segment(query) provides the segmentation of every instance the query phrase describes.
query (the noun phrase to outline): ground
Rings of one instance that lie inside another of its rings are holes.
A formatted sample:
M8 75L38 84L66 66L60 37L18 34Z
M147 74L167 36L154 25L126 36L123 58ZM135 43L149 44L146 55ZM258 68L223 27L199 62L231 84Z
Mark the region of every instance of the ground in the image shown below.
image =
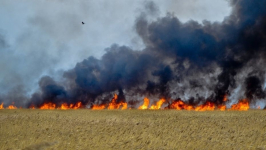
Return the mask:
M203 112L187 111L165 110L89 110L85 109L75 110L34 110L26 109L6 110L0 110L0 150L12 149L16 150L20 149L29 150L68 150L81 149L85 150L92 149L98 150L119 149L150 149L154 150L175 149L185 150L190 149L202 150L211 149L242 149L266 149L266 111L262 110L238 111L207 111Z

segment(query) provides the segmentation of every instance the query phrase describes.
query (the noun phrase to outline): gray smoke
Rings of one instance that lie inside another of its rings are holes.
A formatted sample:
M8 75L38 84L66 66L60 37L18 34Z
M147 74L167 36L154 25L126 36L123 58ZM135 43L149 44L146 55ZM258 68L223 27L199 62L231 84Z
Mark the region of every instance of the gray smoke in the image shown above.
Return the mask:
M56 80L48 76L42 77L39 83L39 90L33 94L27 106L32 104L39 106L45 102L52 102L59 105L64 102L73 103L80 101L85 105L98 102L103 103L110 101L110 98L115 91L119 96L119 101L129 101L135 104L134 100L140 100L144 96L171 99L181 99L191 104L195 105L209 101L213 102L218 105L224 104L223 97L228 94L231 104L243 98L254 104L265 99L265 67L266 19L266 0L255 1L251 0L231 0L230 3L232 10L231 14L221 22L211 22L206 20L201 23L197 21L192 20L185 22L180 21L172 12L164 16L160 16L160 11L158 6L153 2L145 2L145 9L141 11L135 21L135 31L144 44L144 49L135 49L129 46L122 46L115 44L106 49L105 54L100 58L90 57L76 64L74 68L64 72L60 80ZM50 32L48 27L46 32Z

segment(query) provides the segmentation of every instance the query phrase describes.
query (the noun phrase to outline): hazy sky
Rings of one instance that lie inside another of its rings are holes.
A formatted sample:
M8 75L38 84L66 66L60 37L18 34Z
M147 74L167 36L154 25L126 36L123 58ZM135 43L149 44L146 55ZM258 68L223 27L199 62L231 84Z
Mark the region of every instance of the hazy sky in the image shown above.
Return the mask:
M24 88L27 94L31 94L38 86L37 82L42 75L47 75L55 76L61 70L66 70L74 67L76 63L90 56L94 56L99 58L105 53L104 49L110 46L114 43L121 45L126 45L135 49L140 49L143 47L142 42L135 32L134 23L136 18L144 9L144 4L148 1L138 0L39 0L0 0L0 66L1 70L0 75L0 94L18 88ZM224 17L229 15L231 10L226 0L188 0L154 0L154 3L159 7L159 12L158 16L164 16L168 12L173 13L183 22L193 19L200 22L205 19L211 21L222 21ZM85 25L80 24L83 21Z

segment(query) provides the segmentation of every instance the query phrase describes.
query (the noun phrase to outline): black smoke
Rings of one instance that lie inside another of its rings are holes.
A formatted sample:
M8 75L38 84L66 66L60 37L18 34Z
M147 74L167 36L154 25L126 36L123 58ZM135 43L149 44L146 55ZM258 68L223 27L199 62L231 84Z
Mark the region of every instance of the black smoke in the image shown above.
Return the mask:
M226 94L229 97L237 92L233 92L238 88L244 90L245 94L240 94L234 97L241 98L246 98L251 102L257 99L265 99L264 81L266 60L266 0L231 0L232 11L231 15L225 18L223 22L214 22L204 21L200 23L192 20L185 23L181 22L175 15L169 13L164 17L159 17L154 21L148 20L149 16L156 16L158 9L154 3L147 3L146 9L149 10L142 13L136 20L135 27L136 31L146 46L143 50L134 50L129 47L114 45L106 49L106 52L101 59L90 57L80 62L72 69L64 73L64 82L58 83L51 78L46 76L39 81L40 91L33 94L30 102L39 105L44 102L53 102L57 104L64 102L72 103L80 101L84 104L93 103L97 101L107 101L114 92L118 93L120 101L130 101L135 103L134 99L129 98L131 95L148 96L158 96L158 98L175 99L181 98L191 104L198 104L206 101L210 101L214 102L218 105L224 103L223 99ZM255 60L260 60L259 64Z

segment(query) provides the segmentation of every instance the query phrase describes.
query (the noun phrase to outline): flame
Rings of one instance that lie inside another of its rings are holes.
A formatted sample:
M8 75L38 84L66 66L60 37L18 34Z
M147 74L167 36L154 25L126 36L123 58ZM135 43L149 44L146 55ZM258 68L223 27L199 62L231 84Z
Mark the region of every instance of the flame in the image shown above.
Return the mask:
M57 107L57 109L67 110L68 109L77 109L82 108L82 104L81 102L77 102L74 106L74 104L70 104L70 105L66 103L62 103L61 106ZM39 109L56 109L56 104L51 102L47 103L44 103L41 107L40 105ZM29 107L32 108L34 109L34 105L33 107Z
M218 109L221 111L225 111L226 110L226 106L225 105L222 105L218 106Z
M212 111L216 109L221 111L230 110L249 110L249 103L247 99L240 100L237 104L233 104L230 109L226 109L226 105L216 105L215 103L208 101L205 103L199 106L195 107L191 105L187 104L183 101L179 99L180 100L175 100L166 108L180 110L185 110L206 111ZM94 110L111 109L120 109L124 110L126 109L130 109L132 108L128 108L128 104L125 102L117 102L118 98L118 94L115 94L113 98L109 104L92 105L91 109ZM83 108L82 102L78 102L75 104L62 103L61 106L58 106L54 103L50 102L42 104L39 108L40 109L60 109L64 110L69 109L78 109ZM139 106L138 110L139 109L149 109L156 110L161 109L162 105L167 101L165 99L161 99L149 108L149 100L146 96L144 99L143 105ZM12 104L5 108L8 109L17 109L13 102ZM5 109L3 103L0 104L0 109ZM36 107L32 104L29 108L31 109L35 109ZM225 95L223 101L226 102L227 100L227 95ZM257 106L257 109L261 109L260 106Z
M118 109L122 106L121 110L122 109L123 110L127 109L127 103L125 102L120 102L118 103L116 102L118 98L117 94L115 94L113 99L112 99L111 103L109 103L108 109Z
M115 109L119 109L119 108L121 104L116 102L116 101L118 98L117 94L115 94L112 100L109 104L108 109L112 109L110 110Z
M100 110L105 109L105 104L100 104L102 105L93 105L91 109L94 110Z
M110 103L108 105L107 109L111 110L115 109L119 109L121 108L123 110L127 109L127 103L125 102L119 102L119 103L117 102L118 96L117 94L114 94L114 96ZM105 104L102 104L98 105L94 105L90 108L93 110L101 110L106 108L106 105Z
M39 109L55 109L56 108L56 104L50 102L48 103L44 103L42 106L41 105Z
M147 109L149 104L149 100L146 96L144 99L144 101L143 105L142 105L137 109Z
M226 94L223 99L223 102L226 102L228 99Z
M122 108L120 109L125 110L127 109L127 103L122 103Z
M230 110L241 110L245 111L249 110L249 103L246 99L242 99L244 100L240 100L237 104L232 105Z
M165 101L165 99L160 99L157 103L156 101L156 105L152 105L149 109L160 109L162 105Z
M17 109L17 107L13 105L10 105L6 108L9 109Z
M195 111L213 111L215 108L215 104L211 102L207 101L206 103L195 108Z
M83 107L81 102L77 102L75 105L71 104L70 103L70 108L77 109L82 108Z
M63 103L60 108L60 109L64 110L69 109L69 107L67 103Z
M184 104L186 103L181 100L175 100L175 102L174 100L170 106L170 109L183 110L183 109L186 110L194 110L194 107L191 105Z

